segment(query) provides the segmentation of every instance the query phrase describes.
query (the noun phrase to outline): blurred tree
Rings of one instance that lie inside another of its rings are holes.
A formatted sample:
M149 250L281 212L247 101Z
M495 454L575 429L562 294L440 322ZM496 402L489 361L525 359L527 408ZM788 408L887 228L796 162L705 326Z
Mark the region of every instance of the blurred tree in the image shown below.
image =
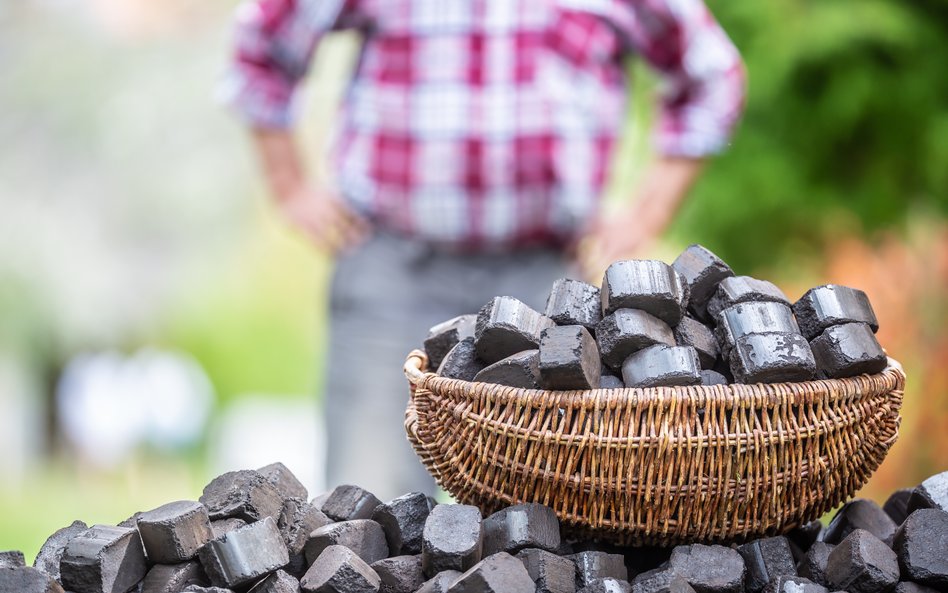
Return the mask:
M682 240L704 242L739 269L749 270L790 257L819 256L829 239L841 232L871 232L885 228L901 229L912 211L948 213L948 3L944 0L779 0L747 3L707 0L711 8L744 54L751 79L746 117L731 149L711 167L673 229Z

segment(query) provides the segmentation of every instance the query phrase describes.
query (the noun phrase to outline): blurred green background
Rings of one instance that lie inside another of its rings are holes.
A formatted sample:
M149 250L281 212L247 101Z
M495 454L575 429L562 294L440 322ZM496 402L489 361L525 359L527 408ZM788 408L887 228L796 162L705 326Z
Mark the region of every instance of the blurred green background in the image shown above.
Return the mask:
M267 462L233 456L234 432L263 405L276 408L275 419L309 417L308 438L319 441L315 400L322 374L322 308L329 264L283 227L270 210L241 128L212 98L226 61L232 0L26 0L0 3L0 318L0 549L22 549L30 560L49 533L75 519L111 523L171 499L197 497L203 484L223 467ZM712 164L657 255L669 260L686 244L700 241L726 259L738 272L771 278L794 299L811 286L832 281L866 289L881 319L880 341L905 367L909 377L901 439L863 493L878 500L948 466L948 235L948 2L941 0L777 0L741 3L711 0L710 5L745 56L751 78L748 111L731 150ZM206 376L210 407L197 435L173 442L129 442L123 455L104 461L94 447L83 453L61 430L63 418L54 403L61 376L78 355L105 354L121 362L154 350L173 353ZM303 142L317 161L358 42L346 33L328 40L317 55L307 95ZM656 83L644 68L632 64L635 89L625 142L617 156L610 200L628 195L648 154L648 131ZM269 449L241 441L260 455L296 451L298 462L287 464L319 488L318 459L308 468L312 441L304 439Z

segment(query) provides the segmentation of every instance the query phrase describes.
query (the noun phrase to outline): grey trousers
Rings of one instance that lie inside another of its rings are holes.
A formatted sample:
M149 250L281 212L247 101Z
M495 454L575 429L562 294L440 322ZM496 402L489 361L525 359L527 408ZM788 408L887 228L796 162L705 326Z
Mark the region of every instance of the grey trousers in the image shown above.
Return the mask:
M511 295L542 311L553 280L565 276L568 268L561 253L551 250L538 249L499 254L467 254L439 251L427 245L387 235L378 235L355 252L338 260L331 287L330 310L330 337L325 400L328 437L327 483L330 488L340 484L355 484L370 490L384 501L411 491L433 492L435 484L413 452L404 432L404 414L410 389L401 369L410 350L420 348L430 326L458 315L477 312L490 298L500 295Z

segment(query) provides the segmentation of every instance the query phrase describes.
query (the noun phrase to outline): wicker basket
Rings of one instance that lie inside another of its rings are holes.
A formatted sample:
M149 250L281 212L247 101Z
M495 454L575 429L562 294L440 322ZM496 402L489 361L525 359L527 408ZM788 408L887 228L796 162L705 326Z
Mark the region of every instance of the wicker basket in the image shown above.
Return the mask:
M853 495L877 468L897 438L905 379L901 366L891 358L887 369L877 375L799 383L578 391L569 392L530 390L441 378L427 371L426 354L416 350L408 356L404 369L412 388L405 424L410 443L437 481L460 502L477 505L485 514L518 502L539 502L554 508L566 532L579 537L592 537L624 545L672 545L694 541L729 542L779 533L816 518Z

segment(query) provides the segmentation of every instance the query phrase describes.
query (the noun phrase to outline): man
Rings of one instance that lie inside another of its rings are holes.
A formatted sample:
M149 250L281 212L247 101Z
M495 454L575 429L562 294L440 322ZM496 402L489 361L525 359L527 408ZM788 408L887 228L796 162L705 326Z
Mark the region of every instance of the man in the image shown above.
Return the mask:
M358 483L384 498L422 487L425 476L403 437L402 420L407 389L400 371L406 352L420 344L429 326L459 314L475 312L492 296L508 294L541 308L553 279L566 275L566 248L582 237L584 261L591 268L644 250L668 224L700 171L703 158L724 148L743 107L744 73L739 54L700 0L254 0L239 8L236 58L229 87L229 100L248 120L273 196L288 220L319 247L340 255L332 285L329 376L326 396L329 437L329 483ZM341 108L331 187L312 184L293 139L292 104L320 37L341 28L358 30L363 41L359 62ZM665 84L656 134L659 157L649 166L635 198L614 215L598 218L598 202L626 110L626 57L638 54L660 73Z

